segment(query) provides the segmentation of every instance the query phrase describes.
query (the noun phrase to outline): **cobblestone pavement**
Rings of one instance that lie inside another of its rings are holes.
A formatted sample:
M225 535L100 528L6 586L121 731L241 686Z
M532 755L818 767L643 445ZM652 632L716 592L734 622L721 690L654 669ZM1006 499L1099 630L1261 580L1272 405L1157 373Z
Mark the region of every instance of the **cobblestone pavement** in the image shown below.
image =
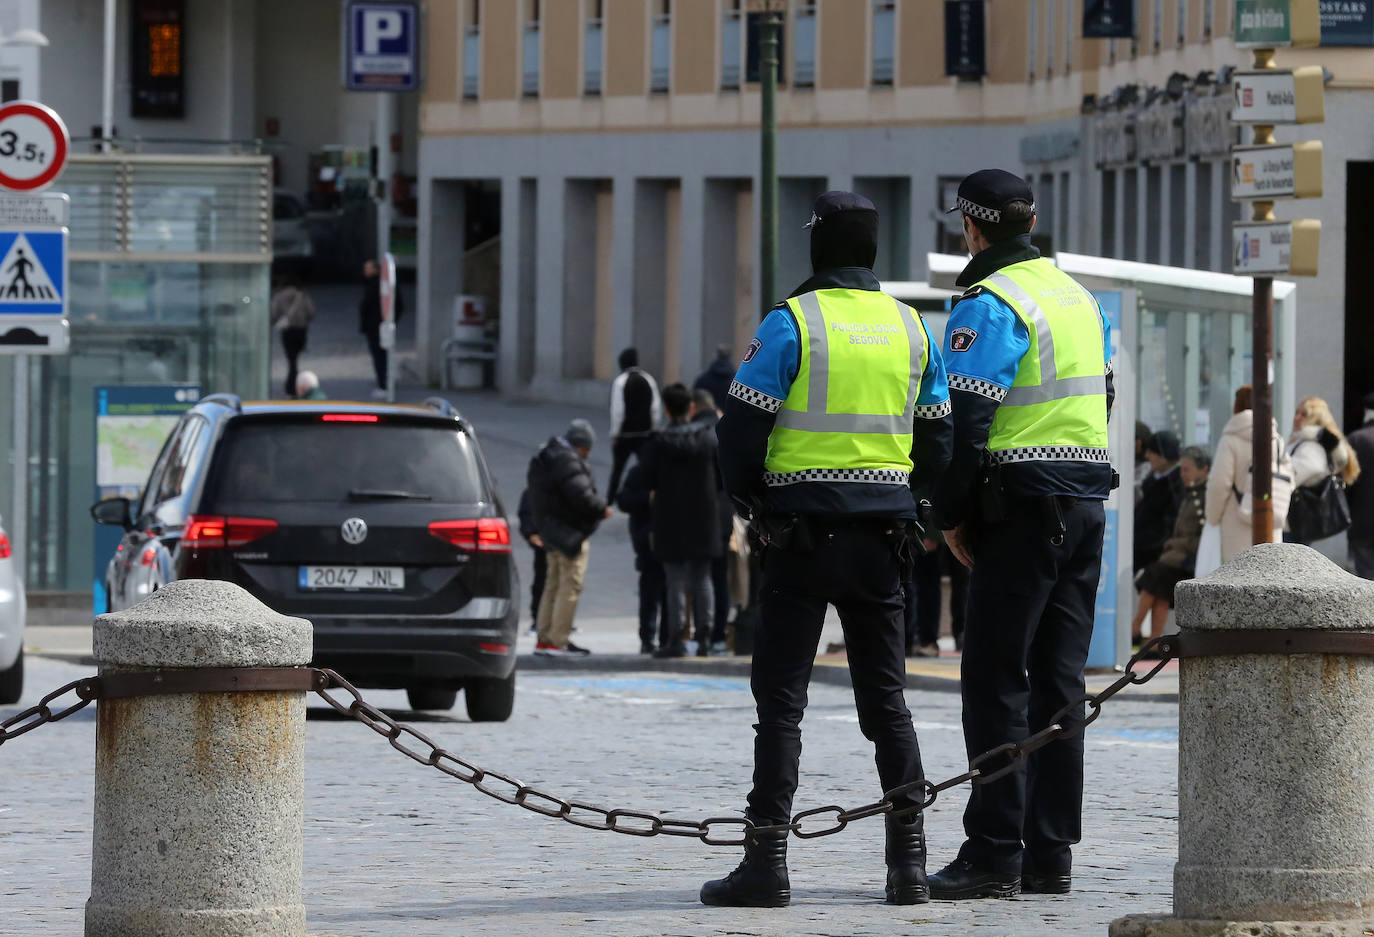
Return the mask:
M882 903L882 823L876 819L859 822L837 836L791 843L793 906L776 910L710 909L696 902L700 882L732 868L739 852L680 840L643 839L582 830L493 801L390 750L384 740L320 707L312 707L308 731L305 888L310 933L357 937L584 934L608 937L667 935L1105 934L1107 921L1127 913L1168 911L1176 838L1176 720L1174 707L1118 698L1089 731L1085 839L1076 852L1074 895L894 908ZM469 759L565 796L688 818L735 812L742 806L750 769L752 707L746 680L684 674L522 674L515 715L507 724L471 724L457 716L429 716L420 729ZM89 876L94 707L0 747L0 858L0 935L80 934ZM867 802L877 794L871 750L858 731L849 692L833 686L813 686L798 807ZM909 693L930 775L946 777L964 765L957 695ZM929 816L934 869L958 849L963 793L943 796ZM61 662L34 659L24 705L88 669ZM402 694L373 691L367 695L385 707L405 705Z

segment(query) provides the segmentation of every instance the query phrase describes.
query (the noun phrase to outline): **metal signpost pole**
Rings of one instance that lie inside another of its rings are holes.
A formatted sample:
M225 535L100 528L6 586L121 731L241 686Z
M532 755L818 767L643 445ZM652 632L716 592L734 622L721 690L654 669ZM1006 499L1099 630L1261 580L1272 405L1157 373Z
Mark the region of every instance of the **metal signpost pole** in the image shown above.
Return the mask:
M27 581L27 544L29 449L29 356L23 353L14 355L13 370L13 425L14 429L13 452L13 515L9 518L8 531L10 536L15 567L20 581Z
M1252 494L1252 544L1267 543L1273 539L1274 521L1271 495L1275 440L1269 431L1273 416L1271 373L1273 317L1273 278L1268 276L1253 277L1252 317L1253 333L1252 356L1253 421L1252 442Z

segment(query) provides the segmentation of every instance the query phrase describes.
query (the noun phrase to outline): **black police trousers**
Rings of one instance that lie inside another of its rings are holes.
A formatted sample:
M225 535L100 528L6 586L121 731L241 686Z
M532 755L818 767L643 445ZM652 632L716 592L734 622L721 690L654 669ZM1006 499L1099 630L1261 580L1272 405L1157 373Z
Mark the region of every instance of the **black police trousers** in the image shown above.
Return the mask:
M1084 668L1090 643L1105 524L1104 501L1058 497L1063 526L1062 542L1055 544L1054 510L1044 499L1007 499L1004 520L980 528L974 547L962 664L963 726L969 758L1004 743L1017 742L1046 727L1054 713L1084 696ZM1025 766L990 784L973 786L963 820L967 838L959 855L993 871L1020 871L1024 849L1030 864L1044 874L1070 870L1072 845L1080 840L1083 778L1083 740L1080 736L1054 742L1030 755ZM1063 721L1070 725L1085 718L1081 704ZM1003 762L993 761L985 767L994 771Z
M801 751L800 724L827 605L834 604L842 623L860 726L864 736L875 743L878 772L883 791L923 776L916 735L905 699L905 644L899 564L894 546L885 533L894 523L880 519L811 519L813 547L805 551L768 547L764 553L760 619L755 639L751 684L757 707L753 788L748 799L748 817L758 823L784 823L790 819ZM901 807L921 802L918 795L902 799Z

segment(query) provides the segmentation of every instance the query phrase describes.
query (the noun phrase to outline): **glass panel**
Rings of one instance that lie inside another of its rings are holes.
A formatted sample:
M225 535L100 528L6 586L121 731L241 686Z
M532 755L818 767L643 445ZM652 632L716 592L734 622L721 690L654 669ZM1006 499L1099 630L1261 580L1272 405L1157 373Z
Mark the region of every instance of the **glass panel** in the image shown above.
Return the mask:
M668 92L670 85L671 44L671 20L668 14L659 14L654 17L652 26L651 49L651 73L650 90L657 92Z
M69 249L74 252L91 251L115 251L120 249L120 196L118 186L119 165L115 161L89 162L72 161L61 176L60 186L70 197L70 220Z
M794 74L794 84L801 86L813 86L815 75L816 33L815 10L814 6L800 8L797 14L796 23Z
M730 10L725 12L722 25L722 58L721 85L722 89L736 89L740 88L741 50L741 13L737 10Z
M589 19L586 25L584 54L585 58L584 77L584 93L591 95L601 94L602 88L603 58L602 41L602 21L598 19Z
M479 93L480 59L481 44L480 39L480 27L474 25L465 28L463 55L464 65L463 94L465 98L477 98Z
M268 216L270 191L267 173L255 166L197 165L134 162L128 165L131 185L128 197L129 219L128 250L137 253L196 253L251 254L271 252Z
M883 85L893 83L895 67L894 25L895 15L894 5L890 0L877 0L874 7L873 18L873 83Z
M539 92L540 68L540 27L538 22L530 22L525 24L522 49L523 67L523 76L522 93L527 96L537 96Z

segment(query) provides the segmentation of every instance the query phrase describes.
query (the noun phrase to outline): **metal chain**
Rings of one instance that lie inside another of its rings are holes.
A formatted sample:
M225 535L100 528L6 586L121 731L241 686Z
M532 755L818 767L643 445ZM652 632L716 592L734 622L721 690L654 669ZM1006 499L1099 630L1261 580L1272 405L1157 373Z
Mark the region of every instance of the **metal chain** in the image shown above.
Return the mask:
M59 721L82 709L94 700L97 694L97 678L87 677L68 684L44 696L37 705L24 710L0 722L0 745L43 725ZM75 692L79 699L76 703L55 710L49 705L70 692Z
M743 816L711 817L698 821L662 818L656 813L621 808L611 809L550 794L504 774L479 767L442 748L412 726L397 721L365 700L354 686L331 669L322 670L330 685L316 691L335 711L355 719L387 739L393 748L420 764L427 765L468 784L491 798L584 828L643 837L662 835L697 839L711 846L741 846L765 834L792 833L805 840L839 833L851 822L879 815L902 817L930 808L942 792L966 783L989 784L1018 769L1030 754L1058 740L1078 736L1101 715L1101 706L1128 686L1145 684L1179 654L1179 643L1173 634L1151 639L1129 660L1121 677L1099 693L1087 695L1060 709L1045 728L1019 742L1000 745L971 759L968 770L937 784L923 778L888 790L879 801L848 809L832 805L800 811L786 824L758 825ZM827 824L811 831L802 826L807 819L831 814ZM345 702L330 695L330 689L342 689L353 698ZM920 803L899 808L896 802L920 794ZM1137 673L1135 667L1142 661L1155 661L1150 669ZM1085 704L1090 711L1081 719L1073 718ZM739 828L733 836L724 832L729 828Z

